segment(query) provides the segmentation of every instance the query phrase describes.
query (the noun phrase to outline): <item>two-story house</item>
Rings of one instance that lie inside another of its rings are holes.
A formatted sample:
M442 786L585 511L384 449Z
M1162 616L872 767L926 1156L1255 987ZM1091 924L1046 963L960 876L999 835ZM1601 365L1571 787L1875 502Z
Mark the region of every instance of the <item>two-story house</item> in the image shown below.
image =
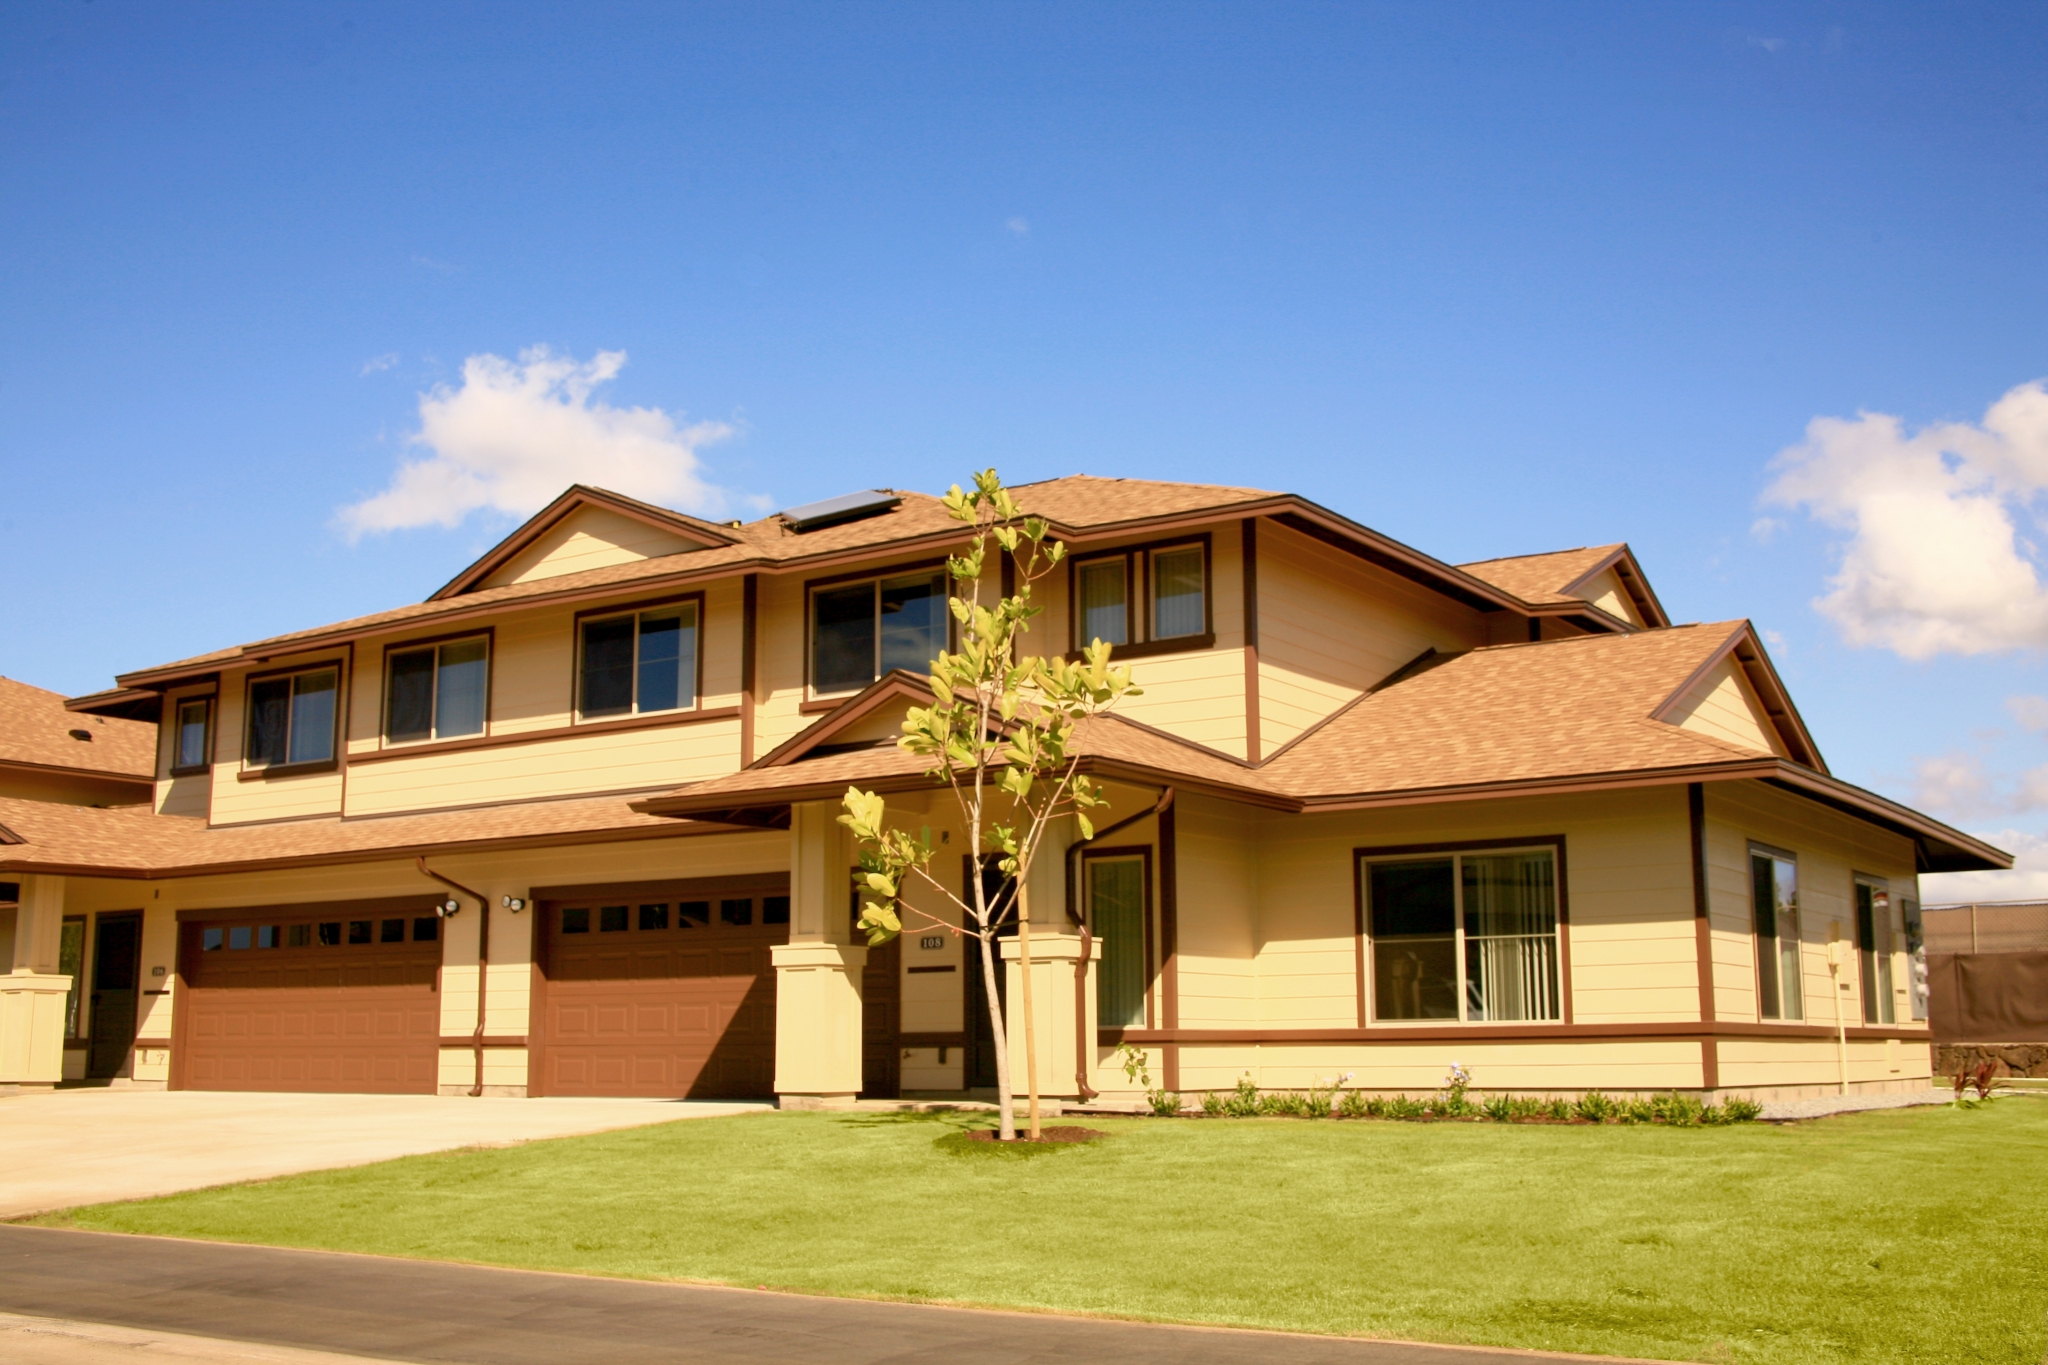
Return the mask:
M1455 1058L1487 1088L1778 1092L1921 1087L1930 1075L1926 1024L1915 1016L1900 916L1922 871L2006 867L2007 854L1831 775L1748 623L1674 626L1624 545L1451 566L1295 495L1073 476L1017 490L1071 549L1032 632L1041 653L1110 640L1145 692L1087 734L1085 762L1115 802L1089 843L1065 829L1031 873L1040 1090L1051 1097L1129 1093L1114 1048L1144 1045L1172 1089L1302 1085L1339 1074L1373 1090L1434 1088ZM130 673L74 710L157 721L154 801L131 809L0 801L0 875L19 880L21 919L136 917L146 991L133 1030L113 1039L133 1080L183 1087L537 1094L778 1095L789 1105L987 1086L994 1072L980 983L957 934L918 932L874 951L857 941L839 796L853 783L887 793L893 815L959 851L962 883L977 872L947 801L892 740L950 626L942 559L963 537L932 496L857 494L745 524L709 522L577 486L423 602Z

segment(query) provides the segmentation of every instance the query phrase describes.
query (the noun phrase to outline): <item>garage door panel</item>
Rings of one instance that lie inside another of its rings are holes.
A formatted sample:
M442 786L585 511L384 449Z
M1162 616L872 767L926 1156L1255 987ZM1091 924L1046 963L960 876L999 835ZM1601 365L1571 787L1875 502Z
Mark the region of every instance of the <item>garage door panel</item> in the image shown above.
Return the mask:
M336 918L293 923L287 911L255 912L180 926L186 936L180 1001L183 1085L200 1089L432 1093L437 1081L439 1002L436 986L441 952L437 923L424 903L405 912L403 939L350 942L349 924L370 917L375 924L398 916L382 905L363 912L326 910Z
M540 1080L548 1094L757 1097L772 1092L774 983L769 947L787 940L787 902L782 883L770 881L749 892L724 886L709 894L646 895L636 888L608 888L584 901L541 904L546 984L538 1039ZM626 922L601 913L606 905L630 907Z

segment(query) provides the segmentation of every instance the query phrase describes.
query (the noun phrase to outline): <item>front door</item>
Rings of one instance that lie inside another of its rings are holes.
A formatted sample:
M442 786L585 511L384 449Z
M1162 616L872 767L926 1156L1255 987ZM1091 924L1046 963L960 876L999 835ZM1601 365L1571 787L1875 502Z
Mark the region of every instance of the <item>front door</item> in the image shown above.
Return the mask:
M116 1077L124 1070L136 1033L139 979L141 918L137 912L99 915L93 959L88 1068L87 1077L99 1079Z
M991 1089L997 1086L997 1055L994 1030L987 999L981 941L970 933L964 943L964 1030L967 1041L965 1061L965 1084L968 1089ZM998 922L995 940L990 944L999 1009L1007 1022L1007 969L1001 955L1002 941L1015 935L1016 925L1011 916L1015 885L990 860L982 868L983 893L992 918ZM972 905L973 891L971 880L963 889L963 897ZM963 874L969 879L973 874L971 862Z

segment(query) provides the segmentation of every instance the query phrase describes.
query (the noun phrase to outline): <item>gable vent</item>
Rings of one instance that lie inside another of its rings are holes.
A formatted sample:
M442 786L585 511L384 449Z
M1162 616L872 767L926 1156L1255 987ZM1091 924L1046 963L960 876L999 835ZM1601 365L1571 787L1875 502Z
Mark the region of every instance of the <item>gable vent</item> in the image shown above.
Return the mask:
M778 515L792 531L801 533L872 516L891 510L901 503L902 496L888 490L866 490L786 509Z

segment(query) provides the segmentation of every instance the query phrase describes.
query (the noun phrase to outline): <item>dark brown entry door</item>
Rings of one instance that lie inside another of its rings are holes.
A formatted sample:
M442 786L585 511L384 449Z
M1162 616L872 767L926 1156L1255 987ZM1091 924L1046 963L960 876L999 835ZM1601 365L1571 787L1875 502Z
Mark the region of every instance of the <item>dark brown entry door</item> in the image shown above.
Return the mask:
M120 1074L126 1064L136 1034L140 959L141 915L132 912L99 915L94 949L87 1077L110 1078Z
M330 908L319 919L291 921L277 911L182 925L179 1057L180 1084L189 1089L353 1093L435 1093L437 1078L440 1011L437 977L441 962L440 923L427 900L411 904Z
M863 1028L863 1074L861 1095L870 1098L897 1098L901 1089L900 1000L901 937L868 949L862 980Z
M680 883L617 887L541 900L545 1002L539 1040L539 1089L545 1094L709 1098L762 1097L773 1093L775 1038L775 976L769 949L788 940L789 901L786 876L746 884Z
M968 1041L964 1060L967 1088L996 1088L998 1079L994 1028L990 1017L980 939L970 935L964 942L964 1031ZM984 902L998 924L996 940L990 944L997 992L997 1007L1007 1021L1007 967L1001 956L1002 941L1016 934L1016 924L1009 918L1016 885L991 863L982 868ZM963 889L963 896L972 904L973 888L970 881ZM972 878L971 863L963 869L963 878Z

